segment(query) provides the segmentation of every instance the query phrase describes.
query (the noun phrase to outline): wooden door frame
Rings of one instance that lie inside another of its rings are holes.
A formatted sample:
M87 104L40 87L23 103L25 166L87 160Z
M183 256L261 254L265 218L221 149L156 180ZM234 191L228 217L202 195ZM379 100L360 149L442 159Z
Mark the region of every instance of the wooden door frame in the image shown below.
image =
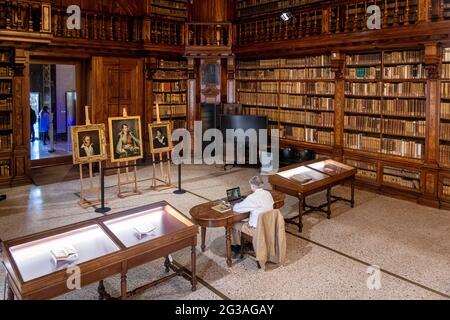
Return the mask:
M88 79L88 69L84 67L89 63L89 59L55 58L53 57L45 58L41 56L35 56L31 55L29 63L31 65L75 65L76 81L76 92L77 96L76 111L76 124L79 125L83 124L85 116L83 106L88 104L87 98L87 91L88 93L86 82L83 82L82 79ZM35 160L31 160L31 149L29 155L32 170L34 168L71 164L72 164L72 156L68 156ZM28 125L26 131L30 130ZM27 105L29 106L29 101L27 101ZM27 135L30 135L29 131Z

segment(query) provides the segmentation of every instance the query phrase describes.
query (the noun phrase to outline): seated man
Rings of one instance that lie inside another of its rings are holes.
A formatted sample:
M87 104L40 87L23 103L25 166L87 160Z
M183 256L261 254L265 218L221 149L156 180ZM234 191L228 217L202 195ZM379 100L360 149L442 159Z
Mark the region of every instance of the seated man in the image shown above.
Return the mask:
M260 176L254 176L249 182L253 193L244 200L233 207L233 211L237 213L243 213L250 212L250 217L248 222L241 222L234 224L232 232L232 250L237 253L240 252L241 236L241 231L252 236L256 231L258 219L260 214L273 210L274 202L273 198L270 192L263 189L264 183Z

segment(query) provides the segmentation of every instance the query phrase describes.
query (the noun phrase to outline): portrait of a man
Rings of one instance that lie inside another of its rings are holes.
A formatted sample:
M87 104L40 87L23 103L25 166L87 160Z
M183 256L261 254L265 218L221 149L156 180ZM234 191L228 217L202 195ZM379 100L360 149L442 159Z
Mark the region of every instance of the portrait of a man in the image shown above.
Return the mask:
M87 126L75 126L71 128L72 132L73 156L74 164L93 162L106 160L107 156L106 150L105 127L104 125L91 125Z
M171 127L170 123L166 122L167 123L161 123L153 124L149 125L149 130L151 145L151 153L160 153L169 151L172 149L171 132Z
M142 143L141 128L140 117L128 117L124 118L109 118L110 128L111 146L112 162L125 162L140 159L143 157Z

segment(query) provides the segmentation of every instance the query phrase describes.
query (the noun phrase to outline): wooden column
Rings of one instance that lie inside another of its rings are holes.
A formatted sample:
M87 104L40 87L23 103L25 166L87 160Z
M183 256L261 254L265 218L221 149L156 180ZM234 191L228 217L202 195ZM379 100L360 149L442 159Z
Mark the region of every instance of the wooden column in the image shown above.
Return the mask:
M335 103L334 107L335 109L335 124L334 129L335 135L334 158L339 161L342 161L343 153L343 148L344 118L345 92L344 68L345 56L342 52L332 52L331 57L332 70L335 72Z
M426 98L427 96L426 121L427 125L425 161L422 172L423 190L422 196L419 200L420 203L432 206L439 206L438 195L439 171L439 159L440 155L439 144L440 128L439 130L440 108L440 74L439 69L441 58L441 48L437 43L425 44L425 63L428 74L427 89Z
M14 131L13 140L12 185L15 186L29 183L32 181L29 177L31 168L30 151L30 131L29 78L29 53L21 49L16 49L15 56L15 73L13 81L13 104L14 108L13 117L13 125Z
M189 56L188 61L188 82L187 87L188 91L187 102L187 129L191 132L194 128L194 122L196 118L197 100L197 85L195 67L196 69L195 59Z

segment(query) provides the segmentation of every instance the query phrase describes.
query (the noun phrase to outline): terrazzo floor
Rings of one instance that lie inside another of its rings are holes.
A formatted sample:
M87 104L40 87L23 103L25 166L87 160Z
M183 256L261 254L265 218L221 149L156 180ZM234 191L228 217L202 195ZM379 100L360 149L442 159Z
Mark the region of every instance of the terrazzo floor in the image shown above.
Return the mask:
M328 221L323 215L314 213L304 218L304 232L299 234L295 226L287 225L287 262L282 266L269 265L267 271L258 270L252 258L233 259L233 268L227 268L225 258L225 238L223 229L208 229L205 254L197 250L197 273L200 281L197 292L191 292L189 282L182 278L174 278L147 291L134 299L178 299L182 300L217 299L450 299L450 212L421 206L414 203L382 196L357 189L355 209L340 203L333 204L333 217ZM78 206L78 180L39 187L27 186L0 191L8 194L8 199L0 204L0 238L5 240L85 220L99 216L92 208L85 210ZM174 195L171 190L156 192L150 190L150 168L141 168L138 173L142 195L123 199L116 198L115 177L106 177L106 196L113 213L130 208L165 200L188 216L190 208L207 200L223 197L226 189L240 185L244 192L249 190L247 180L258 172L253 169L236 168L226 172L219 166L186 166L183 170L183 188L189 192L183 195ZM163 260L158 260L132 270L128 275L130 290L164 274ZM92 285L63 296L58 299L97 299L96 285ZM379 266L381 270L381 289L369 290L367 284L369 266ZM296 198L287 197L282 213L287 217L295 214L298 210ZM118 276L105 280L106 289L113 295L119 295L120 282ZM176 262L189 268L190 250L183 250L172 255ZM4 270L0 267L0 300L4 297ZM339 187L333 190L335 194L349 196L349 187ZM312 203L324 202L325 194L320 194L307 199Z

